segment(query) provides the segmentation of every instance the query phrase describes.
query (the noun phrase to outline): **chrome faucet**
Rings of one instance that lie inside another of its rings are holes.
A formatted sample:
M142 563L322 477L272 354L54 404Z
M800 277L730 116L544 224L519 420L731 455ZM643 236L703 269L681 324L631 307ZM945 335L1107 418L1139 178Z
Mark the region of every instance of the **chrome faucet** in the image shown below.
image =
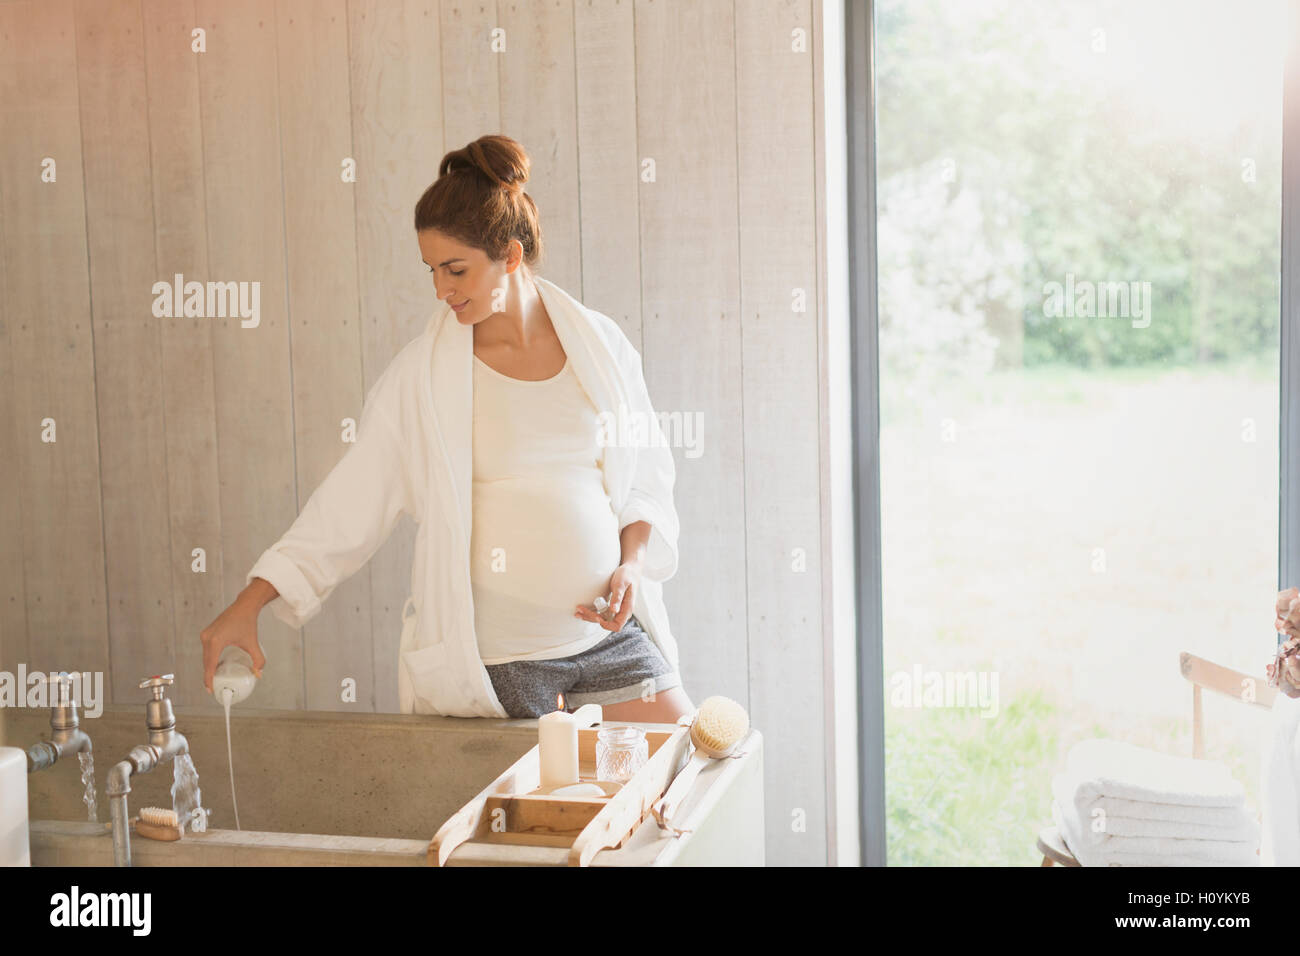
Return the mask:
M188 752L188 743L185 737L175 729L175 718L170 700L165 695L167 686L174 682L174 674L153 676L141 682L138 687L151 689L152 697L147 703L147 726L150 744L134 747L125 759L114 765L109 772L106 790L110 804L114 861L115 866L131 866L127 796L130 791L130 779L133 774L148 773L156 767Z
M93 753L90 736L79 727L78 703L72 697L72 679L67 672L60 672L53 679L48 675L42 675L47 687L47 693L53 691L50 721L52 731L50 739L41 741L26 750L28 774L50 768L64 755L76 753Z

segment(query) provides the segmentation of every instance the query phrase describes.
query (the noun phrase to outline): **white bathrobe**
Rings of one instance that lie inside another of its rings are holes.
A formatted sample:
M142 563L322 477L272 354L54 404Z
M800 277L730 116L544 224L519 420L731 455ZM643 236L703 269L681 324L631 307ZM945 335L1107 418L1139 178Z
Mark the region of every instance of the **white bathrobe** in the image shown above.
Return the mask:
M418 521L410 595L404 608L398 672L400 712L506 718L476 646L469 560L472 525L472 326L462 325L445 302L436 310L423 334L404 347L371 387L364 403L356 441L315 491L287 533L261 555L245 579L264 578L280 593L268 606L285 623L299 628L312 618L337 585L361 568L387 538L403 511ZM652 525L633 611L674 670L680 663L662 597L662 584L677 571L679 520L672 500L676 466L647 394L638 352L614 320L583 305L551 281L535 276L536 286L576 376L609 427L603 477L620 529L641 519Z

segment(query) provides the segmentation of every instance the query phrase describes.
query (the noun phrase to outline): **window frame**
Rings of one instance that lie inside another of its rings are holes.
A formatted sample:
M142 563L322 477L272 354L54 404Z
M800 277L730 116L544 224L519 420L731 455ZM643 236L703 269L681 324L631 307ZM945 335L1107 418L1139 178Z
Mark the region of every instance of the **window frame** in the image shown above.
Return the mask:
M878 270L876 225L874 0L846 0L844 12L846 103L851 420L854 521L854 595L856 610L859 837L861 866L883 866L887 863L883 646L878 333ZM1300 0L1287 0L1289 38L1283 70L1280 296L1278 590L1300 584L1300 40Z

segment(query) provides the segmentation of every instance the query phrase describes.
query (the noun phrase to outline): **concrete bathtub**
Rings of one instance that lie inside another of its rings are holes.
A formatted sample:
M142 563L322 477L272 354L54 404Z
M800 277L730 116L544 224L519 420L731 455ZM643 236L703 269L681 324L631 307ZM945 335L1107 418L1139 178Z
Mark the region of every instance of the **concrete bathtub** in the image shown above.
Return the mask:
M138 866L427 865L427 845L441 824L537 742L536 721L302 711L262 711L239 708L231 716L236 788L242 829L235 830L227 761L224 716L177 714L177 729L186 736L200 781L202 806L212 810L207 831L169 844L132 835L132 864ZM593 866L763 865L762 738L755 730L746 741L744 758L713 762L701 774L682 804L677 825L692 832L673 838L647 820L622 847L597 853ZM98 823L88 822L77 759L66 757L50 768L27 777L31 858L33 866L112 866L113 857L105 783L110 766L147 739L141 707L109 706L99 718L80 718L93 743ZM463 845L451 856L450 865L562 865L564 855L551 848ZM26 748L49 735L49 712L20 708L7 710L0 745ZM172 767L168 765L132 779L128 808L133 816L144 806L171 807ZM668 725L644 724L646 728L672 730Z

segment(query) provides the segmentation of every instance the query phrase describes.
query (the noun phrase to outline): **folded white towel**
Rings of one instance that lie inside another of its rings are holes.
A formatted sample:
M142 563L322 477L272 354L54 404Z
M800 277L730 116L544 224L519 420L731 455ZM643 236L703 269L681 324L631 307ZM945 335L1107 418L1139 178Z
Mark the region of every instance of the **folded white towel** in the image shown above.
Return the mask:
M1171 839L1194 840L1221 843L1247 843L1252 851L1260 845L1261 828L1258 823L1244 814L1238 826L1233 828L1205 827L1170 821L1146 820L1112 816L1105 817L1106 832L1112 836L1139 839Z
M1176 757L1119 741L1094 739L1079 742L1072 747L1067 757L1066 777L1088 803L1103 796L1152 803L1207 807L1245 807L1245 795L1243 786L1232 777L1226 766L1216 761Z
M1064 773L1053 777L1053 816L1070 850L1084 866L1132 865L1137 866L1229 865L1258 866L1259 829L1245 807L1245 791L1221 762L1173 756L1114 740L1083 740L1070 749Z
M1091 830L1093 819L1104 820L1105 832L1113 836L1193 839L1251 843L1252 849L1260 844L1260 827L1245 808L1194 807L1172 804L1161 804L1106 797L1093 797L1090 789L1072 785L1064 774L1057 774L1052 777L1051 789L1056 802L1067 812L1073 812L1078 818L1083 829ZM1095 813L1096 809L1102 811L1100 818Z
M1110 818L1119 817L1142 820L1181 822L1215 828L1231 828L1237 826L1246 809L1242 807L1203 807L1180 804L1164 804L1102 796L1094 804L1104 809Z
M1254 866L1260 864L1255 845L1250 843L1168 838L1122 837L1104 833L1093 833L1086 823L1053 800L1052 807L1053 818L1068 847L1077 860L1085 867L1110 866Z

